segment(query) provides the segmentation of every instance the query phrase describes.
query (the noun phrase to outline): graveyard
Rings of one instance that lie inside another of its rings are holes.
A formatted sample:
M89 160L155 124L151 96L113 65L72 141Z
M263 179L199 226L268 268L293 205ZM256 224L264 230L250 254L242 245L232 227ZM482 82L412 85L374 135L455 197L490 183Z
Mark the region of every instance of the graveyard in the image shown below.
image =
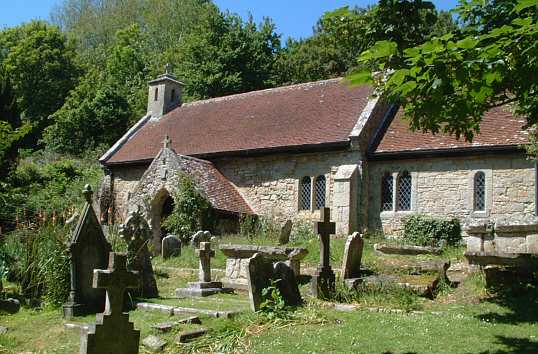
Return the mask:
M69 300L63 308L23 306L18 312L0 317L0 353L76 353L127 353L250 352L254 353L295 352L439 352L530 353L536 350L537 289L532 285L488 289L483 271L470 267L464 256L465 246L448 246L441 250L404 245L371 235L334 236L328 207L323 220L309 235L291 232L283 246L282 234L232 235L200 239L194 235L191 242L154 256L144 255L151 264L131 263L130 270L125 269L128 258L120 253L110 253L110 260L94 271L92 288L107 290L108 301L102 309L90 308L96 298L84 298L78 285L72 286ZM74 233L74 252L80 252L100 230L92 216L93 210L87 202ZM144 222L134 212L121 231L136 243L145 236ZM246 258L246 283L234 266ZM17 284L5 283L4 292L16 296ZM296 259L294 268L278 259ZM311 280L325 273L329 280ZM121 295L132 288L131 298ZM88 199L91 192L87 187L84 192ZM111 251L105 245L102 252Z

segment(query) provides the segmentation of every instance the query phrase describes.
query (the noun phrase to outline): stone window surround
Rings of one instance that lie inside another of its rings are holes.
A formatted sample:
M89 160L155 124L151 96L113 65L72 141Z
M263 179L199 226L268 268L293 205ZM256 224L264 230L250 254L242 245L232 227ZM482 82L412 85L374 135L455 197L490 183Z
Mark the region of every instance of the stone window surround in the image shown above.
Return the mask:
M469 171L468 184L467 202L468 208L471 212L471 216L475 218L488 218L491 212L493 199L493 175L491 169L478 169ZM475 177L478 172L484 173L485 177L485 210L479 211L474 209L474 199Z
M381 211L379 216L383 219L387 219L397 217L395 216L401 217L412 214L416 213L417 207L417 192L418 172L411 172L407 170L403 170L390 173L392 172L387 171L382 174L382 178L388 174L391 174L393 179L393 197L392 210ZM403 172L408 172L411 177L411 210L397 210L398 177Z
M315 182L318 176L325 176L325 201L326 207L329 200L329 191L330 186L329 179L329 173L324 173L326 174L321 173L314 176L306 175L301 177L296 180L296 191L297 189L296 198L296 203L297 209L299 213L314 213L320 210L315 208L316 201ZM310 178L310 209L301 209L301 205L300 195L301 191L302 181L306 177Z

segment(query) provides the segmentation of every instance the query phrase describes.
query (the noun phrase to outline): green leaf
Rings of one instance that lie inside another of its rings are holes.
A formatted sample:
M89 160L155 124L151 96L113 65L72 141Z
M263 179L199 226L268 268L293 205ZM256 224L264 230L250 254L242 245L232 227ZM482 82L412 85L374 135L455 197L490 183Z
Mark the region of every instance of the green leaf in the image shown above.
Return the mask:
M368 61L388 57L397 53L397 44L390 41L385 40L383 41L379 41L374 44L370 49L362 53L360 57L360 61Z
M513 10L513 12L517 12L518 13L528 8L533 7L537 7L538 5L538 3L535 1L537 0L518 0L518 3Z
M467 37L462 40L461 40L456 44L461 48L466 49L470 49L475 48L479 41L471 37Z
M347 76L345 79L348 83L350 86L354 86L368 84L373 83L372 73L368 70L364 70L364 71L357 72Z
M387 83L388 86L392 85L396 86L400 86L403 82L404 81L406 76L410 73L408 69L400 69L393 73Z
M414 81L408 81L402 85L399 89L401 95L405 97L406 96L417 87L417 83Z

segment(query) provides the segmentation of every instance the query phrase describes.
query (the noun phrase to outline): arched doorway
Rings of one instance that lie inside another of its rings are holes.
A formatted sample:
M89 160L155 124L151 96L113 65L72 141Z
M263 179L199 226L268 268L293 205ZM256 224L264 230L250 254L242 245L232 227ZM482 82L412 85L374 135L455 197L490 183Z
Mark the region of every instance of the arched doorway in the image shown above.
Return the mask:
M161 250L161 244L162 238L167 235L162 234L167 232L162 227L162 223L166 217L170 215L173 211L174 203L173 199L169 192L163 187L155 196L151 204L151 217L152 239L152 243L156 254L159 254Z

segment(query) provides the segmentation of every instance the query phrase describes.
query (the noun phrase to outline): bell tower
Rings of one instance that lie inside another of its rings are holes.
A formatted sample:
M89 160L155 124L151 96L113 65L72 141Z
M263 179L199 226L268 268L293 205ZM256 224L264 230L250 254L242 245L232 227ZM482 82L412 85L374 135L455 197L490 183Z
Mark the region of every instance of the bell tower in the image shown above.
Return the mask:
M148 114L151 114L152 118L159 118L161 117L173 109L181 105L182 101L181 99L183 83L177 80L177 79L172 73L172 69L170 64L166 64L166 69L164 74L158 76L156 79L149 82L148 101Z

